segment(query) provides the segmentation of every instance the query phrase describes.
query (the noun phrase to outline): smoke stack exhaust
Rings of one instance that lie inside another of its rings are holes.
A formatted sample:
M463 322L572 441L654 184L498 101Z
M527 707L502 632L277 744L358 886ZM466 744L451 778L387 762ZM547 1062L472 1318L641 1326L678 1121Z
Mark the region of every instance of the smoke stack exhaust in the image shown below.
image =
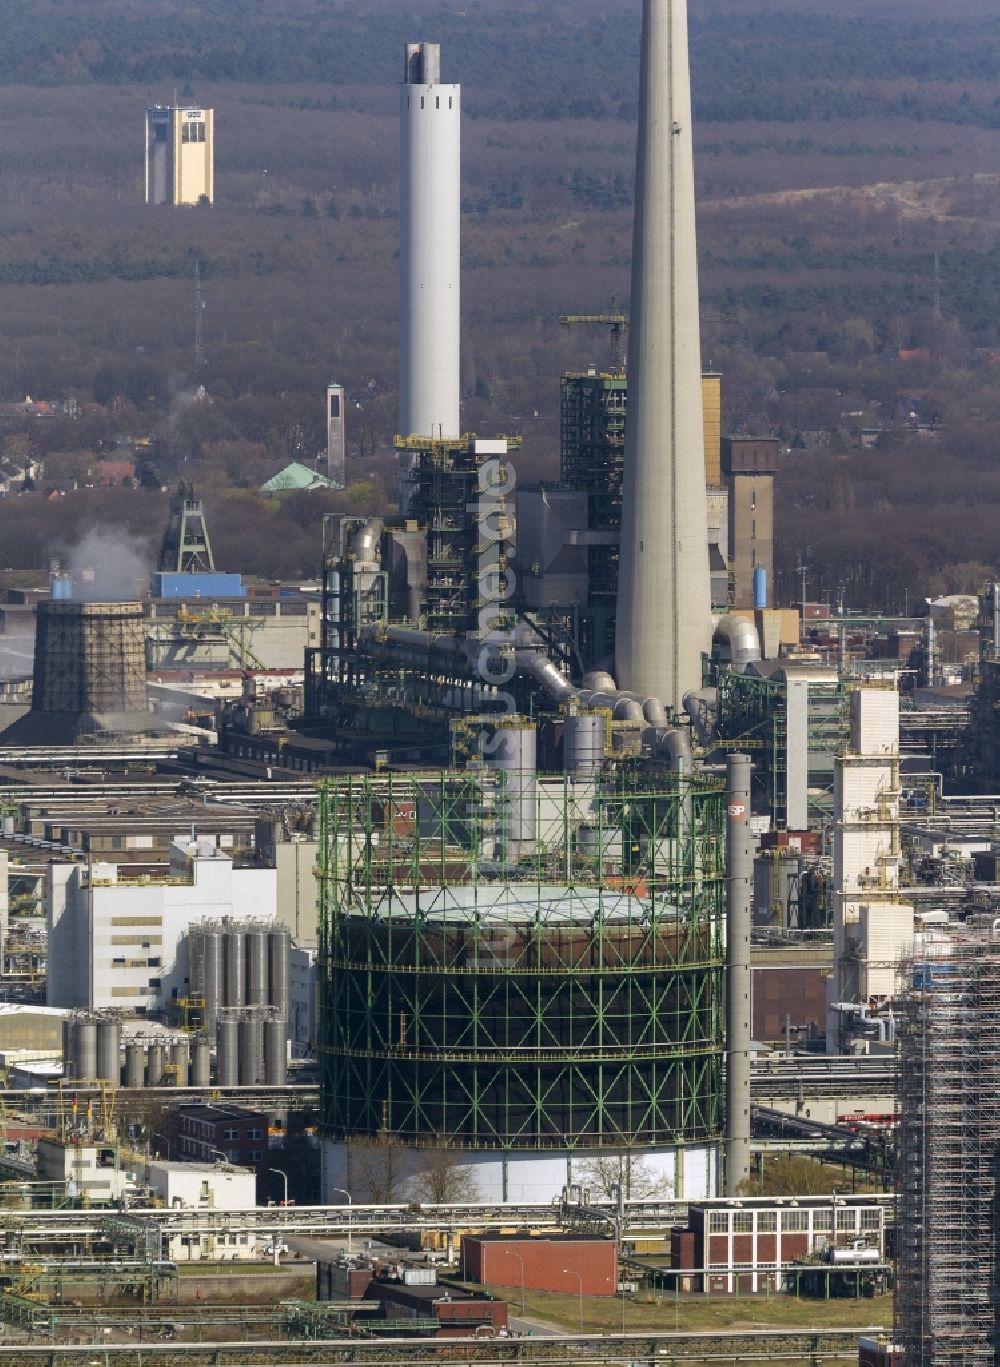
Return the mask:
M711 646L711 602L708 554L692 131L686 0L644 0L632 272L628 400L616 637L616 664L619 687L655 697L680 710L685 692L701 687L701 655Z

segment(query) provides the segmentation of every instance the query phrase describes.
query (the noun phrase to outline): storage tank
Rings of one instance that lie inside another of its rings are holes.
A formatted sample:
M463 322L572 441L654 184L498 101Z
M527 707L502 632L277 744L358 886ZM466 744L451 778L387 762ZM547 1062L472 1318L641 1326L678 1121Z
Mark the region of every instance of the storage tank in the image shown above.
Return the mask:
M219 1016L217 1023L217 1084L221 1087L231 1087L239 1084L239 1032L236 1018L227 1014Z
M198 1088L206 1088L210 1086L210 1045L208 1039L199 1036L193 1042L191 1047L190 1086Z
M238 1082L240 1086L253 1086L263 1081L262 1019L258 1013L248 1014L239 1020L238 1033L239 1049L238 1072Z
M200 962L198 974L194 980L197 984L196 991L205 1000L203 1021L206 1031L213 1034L219 1007L224 1004L224 981L223 932L215 927L203 929L200 936Z
M564 727L564 770L574 778L589 778L599 770L604 760L606 719L598 713L587 712L567 715Z
M144 1086L146 1054L145 1048L140 1042L132 1041L125 1046L125 1075L124 1086L129 1089L140 1089Z
M187 1087L189 1083L189 1051L187 1042L183 1040L173 1042L170 1048L170 1063L174 1073L176 1085L180 1087Z
M268 941L269 963L269 1001L282 1019L287 1021L289 1014L289 979L290 933L286 926L271 928Z
M241 928L227 928L223 936L225 979L225 1005L229 1007L238 1007L245 1004L245 931Z
M97 1025L97 1078L119 1084L121 1071L121 1022L116 1018L102 1018Z
M96 1019L78 1016L75 1021L74 1048L75 1076L79 1079L92 1080L98 1078L98 1028Z
M247 1005L254 1007L262 1007L268 1004L268 930L264 927L249 929L246 936L247 968Z
M166 1049L161 1043L154 1043L149 1046L148 1054L147 1085L151 1087L157 1087L163 1084L163 1080L166 1063Z
M270 1086L285 1086L287 1081L287 1028L284 1018L272 1017L264 1022L263 1037L264 1059L264 1082Z
M388 1132L418 1147L426 1134L441 1134L485 1190L499 1191L506 1166L522 1161L542 1190L558 1192L594 1138L595 1115L605 1136L623 1135L670 1189L692 1199L714 1189L724 1122L724 1021L725 789L719 779L659 772L626 783L612 779L583 804L569 792L546 794L545 838L553 857L512 879L508 868L479 859L473 837L493 790L493 774L469 772L446 789L445 818L455 833L443 848L406 818L427 779L398 774L330 779L320 800L328 852L334 851L337 829L351 820L353 836L371 840L375 854L346 873L329 860L325 886L325 957L338 968L321 978L324 1070L321 1100L326 1183L343 1181L351 1137ZM681 833L683 855L665 867L645 857ZM390 888L388 871L405 863L417 876Z

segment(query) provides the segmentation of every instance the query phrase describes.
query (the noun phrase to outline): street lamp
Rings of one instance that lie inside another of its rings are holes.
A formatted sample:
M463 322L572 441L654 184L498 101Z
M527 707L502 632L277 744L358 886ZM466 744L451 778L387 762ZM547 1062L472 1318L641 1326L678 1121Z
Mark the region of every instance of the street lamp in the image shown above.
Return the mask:
M626 1314L625 1283L624 1268L618 1274L618 1280L620 1280L621 1306L621 1330L623 1334L626 1332ZM615 1286L615 1279L611 1278L606 1278L608 1282ZM615 1287L616 1291L619 1288Z
M347 1236L347 1252L349 1256L352 1254L352 1211L353 1203L350 1193L347 1189L337 1186L332 1186L331 1190L339 1191L346 1196L349 1208Z
M289 1180L286 1172L271 1165L270 1171L278 1174L283 1178L284 1188L284 1198L282 1204L284 1207L288 1207L288 1200Z
M521 1313L523 1317L526 1313L525 1292L525 1273L523 1257L512 1250L506 1250L508 1256L514 1257L519 1262L520 1268L521 1292Z
M166 1149L166 1158L169 1162L170 1152L170 1137L158 1132L151 1132L151 1140L159 1139L163 1141Z
M231 1160L225 1153L218 1149L210 1146L209 1151L209 1155L216 1155L224 1163L231 1164Z
M580 1332L583 1333L583 1279L581 1274L570 1269L562 1269L564 1275L576 1276L579 1284L579 1308L578 1315Z

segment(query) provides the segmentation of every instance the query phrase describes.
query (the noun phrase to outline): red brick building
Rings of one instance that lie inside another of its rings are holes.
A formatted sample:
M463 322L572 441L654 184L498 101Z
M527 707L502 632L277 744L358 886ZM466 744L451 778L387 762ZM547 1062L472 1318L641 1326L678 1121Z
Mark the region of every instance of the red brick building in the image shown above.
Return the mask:
M671 1270L660 1273L660 1283L687 1291L738 1294L784 1289L790 1270L802 1260L826 1248L862 1244L878 1250L884 1260L886 1199L873 1194L858 1195L723 1199L690 1205L687 1230L673 1230L671 1241Z
M404 1281L379 1276L370 1282L365 1292L365 1299L379 1301L383 1318L390 1321L413 1321L415 1331L433 1337L478 1337L506 1334L508 1326L508 1307L505 1301L482 1294L469 1292L455 1287L433 1284L408 1284Z
M171 1156L179 1159L211 1163L223 1156L231 1163L263 1170L268 1163L268 1137L267 1116L236 1106L201 1104L189 1104L178 1107L175 1113L175 1127L176 1143L171 1146Z
M616 1295L618 1285L618 1249L614 1240L575 1235L513 1236L486 1233L461 1238L460 1268L463 1280L520 1289L523 1283L525 1289L589 1295Z

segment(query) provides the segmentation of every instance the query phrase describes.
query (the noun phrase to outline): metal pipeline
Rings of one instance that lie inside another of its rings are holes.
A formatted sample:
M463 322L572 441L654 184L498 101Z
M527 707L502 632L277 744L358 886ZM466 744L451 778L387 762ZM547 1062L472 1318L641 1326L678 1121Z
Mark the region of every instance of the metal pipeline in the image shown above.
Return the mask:
M557 705L573 704L588 710L597 709L609 711L616 720L646 721L649 727L642 737L655 753L669 759L675 769L681 763L690 769L691 759L690 737L686 729L668 727L662 700L614 688L614 679L603 670L588 676L588 682L610 683L611 688L577 688L538 648L514 647L515 671L535 680ZM402 651L427 655L438 652L456 657L471 665L482 650L489 650L490 646L461 636L437 635L417 628L398 626L364 628L360 636L361 641L386 643Z
M734 670L742 670L746 664L761 660L761 654L759 638L754 623L746 618L726 615L720 619L714 629L712 643L712 654L716 656L716 646L728 646L729 661Z
M683 703L702 744L707 747L715 743L717 723L718 695L715 687L687 692L684 696Z

